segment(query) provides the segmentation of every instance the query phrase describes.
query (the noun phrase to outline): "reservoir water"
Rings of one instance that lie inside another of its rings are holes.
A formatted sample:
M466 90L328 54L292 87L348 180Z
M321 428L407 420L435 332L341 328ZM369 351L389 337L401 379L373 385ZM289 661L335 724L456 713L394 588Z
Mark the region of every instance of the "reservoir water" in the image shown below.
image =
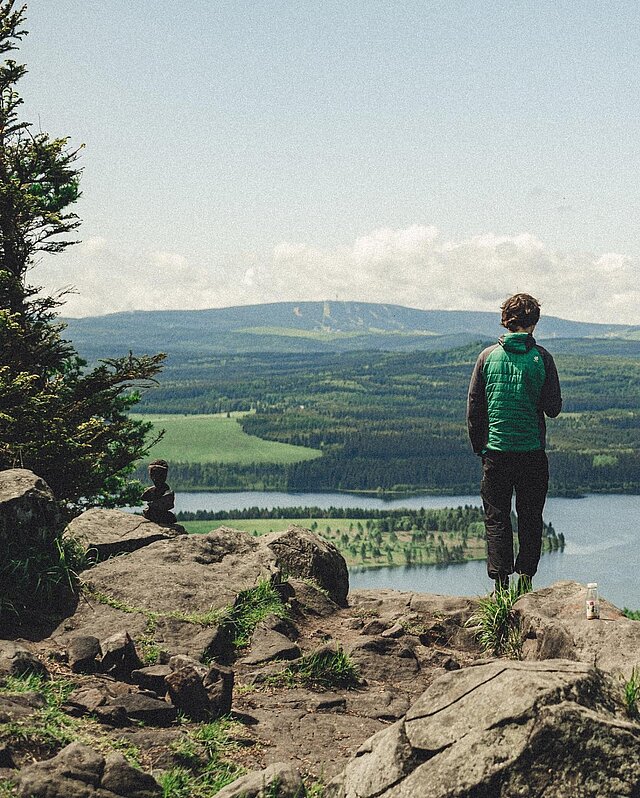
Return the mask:
M545 511L545 520L552 523L557 532L563 532L567 542L564 551L543 554L534 584L540 588L562 579L572 579L585 584L592 581L598 582L601 594L619 607L640 609L640 496L593 494L580 499L548 498ZM266 493L260 492L208 493L176 493L176 510L228 510L252 507L270 508L295 506L385 508L438 508L480 504L479 496L439 496L423 495L390 499L341 493ZM450 595L484 595L492 585L486 574L486 563L478 561L442 566L399 566L349 570L351 588L389 588Z

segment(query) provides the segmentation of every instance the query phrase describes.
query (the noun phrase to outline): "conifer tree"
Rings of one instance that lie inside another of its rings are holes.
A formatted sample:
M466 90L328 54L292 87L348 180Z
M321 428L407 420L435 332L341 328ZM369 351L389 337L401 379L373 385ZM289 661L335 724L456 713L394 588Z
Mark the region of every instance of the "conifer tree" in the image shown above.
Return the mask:
M59 253L76 242L72 236L81 221L70 209L79 197L79 149L70 147L69 140L38 131L20 117L22 99L16 88L27 68L10 57L26 34L24 27L26 6L17 8L14 0L0 0L0 56L5 59L0 66L0 468L27 467L46 480L70 514L90 505L114 506L137 501L138 487L126 479L136 460L148 451L149 424L129 419L127 411L140 398L137 389L153 383L164 355L135 357L131 354L87 368L70 342L63 338L64 325L58 320L58 310L65 296L45 296L37 286L29 285L29 272L41 256Z

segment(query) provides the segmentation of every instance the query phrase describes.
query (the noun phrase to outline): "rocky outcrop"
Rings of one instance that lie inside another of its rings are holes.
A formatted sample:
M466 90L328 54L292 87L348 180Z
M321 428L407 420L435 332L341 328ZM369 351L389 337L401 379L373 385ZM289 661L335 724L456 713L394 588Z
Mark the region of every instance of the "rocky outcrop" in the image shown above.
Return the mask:
M640 788L640 726L623 714L615 681L587 664L558 660L536 663L498 661L449 673L436 680L402 719L364 743L342 773L333 780L326 791L328 798L469 798L488 796L494 798L592 796L608 798L637 795Z
M523 655L524 659L541 660L561 658L590 663L604 670L620 673L628 677L635 666L640 672L640 624L625 617L621 611L608 601L601 600L601 619L587 620L585 611L586 587L571 581L564 581L525 595L514 606L519 617L524 638Z
M100 550L102 561L82 574L86 589L77 606L68 609L51 635L51 626L20 630L26 640L0 641L0 723L40 724L46 719L59 676L74 683L59 710L92 733L98 748L138 746L140 761L153 772L209 762L210 754L199 723L231 715L234 765L253 771L221 791L220 797L302 794L300 777L333 779L328 795L343 798L530 798L570 796L628 797L640 795L638 768L639 726L623 708L620 670L627 675L638 663L639 625L603 601L601 621L584 619L584 587L564 582L521 598L516 606L524 636L524 663L485 659L467 623L478 604L472 599L392 591L355 591L349 595L346 565L334 547L300 527L259 538L223 526L204 536L189 536L116 511L91 511L67 532ZM6 730L0 734L0 779L11 777L22 796L141 796L158 794L156 781L129 768L121 758L99 754L84 746L46 749ZM35 504L46 507L53 501L35 477L22 476L23 498L36 485ZM13 677L27 674L26 692L13 691ZM268 591L249 592L266 580L274 587L283 605ZM239 609L254 610L264 600L264 611L249 622ZM34 673L50 681L44 686L28 675Z
M18 791L19 798L32 798L32 796L46 796L46 798L123 798L154 798L162 795L162 790L153 777L130 766L122 755L114 753L104 756L85 745L75 742L66 747L56 756L45 761L36 763L21 770L17 777Z
M261 540L274 553L279 566L288 576L313 579L340 606L345 606L349 587L348 571L345 560L334 545L301 527L291 526L286 532L267 535Z
M159 540L170 540L179 535L186 535L186 530L181 525L160 525L135 514L114 510L93 508L86 511L72 521L65 530L65 535L74 540L86 551L89 558L99 562L114 556L132 552Z
M86 602L81 602L72 617L65 620L52 636L66 647L72 638L80 635L106 638L116 630L125 628L135 640L143 636L153 616L154 637L159 646L169 654L185 654L199 659L206 655L224 659L228 642L220 637L216 615L235 603L238 594L254 587L261 581L281 582L292 571L324 589L333 591L336 600L344 601L348 587L346 564L336 549L308 531L301 531L299 546L293 545L298 534L294 529L258 539L242 531L221 527L205 535L179 535L150 542L124 556L111 558L98 564L83 575L90 589ZM123 512L99 511L100 529L108 528L111 516L118 525ZM335 610L337 605L331 598L322 596L312 585L306 585L308 592L315 595L317 603ZM87 531L85 540L98 538ZM151 522L141 521L152 528Z
M26 547L31 543L41 546L51 545L58 532L59 512L52 492L46 482L27 469L8 469L0 472L0 540L20 539L22 545Z

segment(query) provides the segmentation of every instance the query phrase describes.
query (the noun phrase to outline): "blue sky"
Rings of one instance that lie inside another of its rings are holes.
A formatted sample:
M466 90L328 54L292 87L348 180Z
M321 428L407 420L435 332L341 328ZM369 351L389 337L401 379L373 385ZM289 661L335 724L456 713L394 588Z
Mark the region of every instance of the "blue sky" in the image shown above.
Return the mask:
M33 277L48 289L72 283L79 289L66 308L73 316L136 308L207 307L284 299L332 299L394 302L421 307L493 309L507 294L524 289L541 297L545 311L574 318L637 323L640 234L640 115L639 7L636 2L553 1L455 2L352 0L234 1L33 0L28 10L28 36L19 56L31 70L22 84L26 116L49 132L83 144L82 244L42 264Z

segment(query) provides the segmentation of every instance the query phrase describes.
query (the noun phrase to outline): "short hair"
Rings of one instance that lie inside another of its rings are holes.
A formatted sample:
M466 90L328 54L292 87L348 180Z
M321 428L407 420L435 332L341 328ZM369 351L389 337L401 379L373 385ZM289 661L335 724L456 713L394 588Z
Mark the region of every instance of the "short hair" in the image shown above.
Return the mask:
M537 324L540 317L540 304L536 298L524 293L518 293L507 299L501 306L502 315L501 320L501 325L511 331L521 328L526 328Z

